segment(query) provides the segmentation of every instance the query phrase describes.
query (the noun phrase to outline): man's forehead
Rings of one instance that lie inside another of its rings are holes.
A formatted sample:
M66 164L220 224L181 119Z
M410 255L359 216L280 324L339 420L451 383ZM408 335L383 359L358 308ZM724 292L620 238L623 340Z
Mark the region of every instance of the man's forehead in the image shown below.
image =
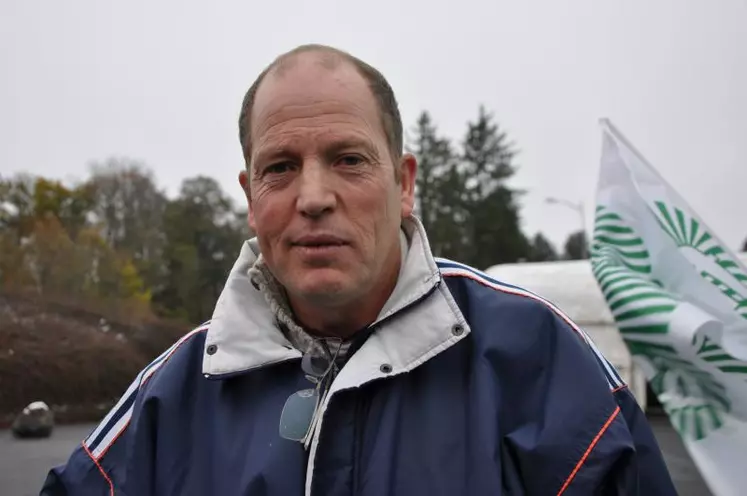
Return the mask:
M251 116L251 134L255 139L260 138L259 134L290 116L299 117L313 117L316 112L355 113L366 121L371 120L378 123L378 110L374 97L365 80L352 65L344 61L332 66L312 57L317 54L297 54L295 64L287 66L277 72L271 70L258 88Z
M343 100L356 99L362 104L369 103L375 105L374 98L365 80L352 64L335 54L302 52L284 59L271 69L259 86L255 99L252 120L263 112L264 108L276 104L283 105L289 100L297 102L331 99Z

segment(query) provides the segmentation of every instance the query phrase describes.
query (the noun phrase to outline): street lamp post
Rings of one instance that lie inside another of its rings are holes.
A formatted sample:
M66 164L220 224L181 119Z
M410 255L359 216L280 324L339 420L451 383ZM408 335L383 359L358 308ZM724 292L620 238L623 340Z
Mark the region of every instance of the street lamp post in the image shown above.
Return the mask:
M586 223L584 206L583 202L575 203L561 198L551 197L546 197L545 202L551 204L555 204L564 206L577 212L580 220L581 231L584 235L584 242L582 245L582 256L587 259L588 255L588 250L586 241Z

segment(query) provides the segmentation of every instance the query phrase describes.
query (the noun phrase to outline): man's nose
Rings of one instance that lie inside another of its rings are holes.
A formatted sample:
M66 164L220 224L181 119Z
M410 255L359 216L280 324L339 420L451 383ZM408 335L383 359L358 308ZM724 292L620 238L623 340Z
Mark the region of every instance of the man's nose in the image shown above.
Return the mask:
M316 161L311 161L304 164L301 169L299 191L297 201L297 210L304 216L315 218L321 216L334 210L336 206L336 196L331 186L332 186L325 165Z

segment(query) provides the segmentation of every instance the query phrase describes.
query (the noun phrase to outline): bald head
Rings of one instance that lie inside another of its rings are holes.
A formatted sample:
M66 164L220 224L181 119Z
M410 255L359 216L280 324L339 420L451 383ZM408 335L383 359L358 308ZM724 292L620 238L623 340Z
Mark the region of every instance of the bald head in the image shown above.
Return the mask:
M268 76L282 78L300 64L310 62L326 70L335 71L345 64L351 65L366 83L375 101L380 117L381 124L387 139L391 156L394 161L399 160L403 152L403 128L398 106L392 89L382 74L367 63L343 51L328 46L311 44L300 46L280 56L261 72L247 92L244 98L239 118L239 137L247 168L251 166L252 145L251 126L252 114L257 93L262 83Z

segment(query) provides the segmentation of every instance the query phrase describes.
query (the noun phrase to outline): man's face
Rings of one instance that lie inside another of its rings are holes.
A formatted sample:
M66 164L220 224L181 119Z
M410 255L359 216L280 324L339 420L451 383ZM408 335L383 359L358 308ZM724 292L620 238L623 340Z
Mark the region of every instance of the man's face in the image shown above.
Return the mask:
M401 220L412 212L416 160L408 154L394 164L375 101L364 80L351 65L342 62L333 70L316 62L316 53L297 55L295 63L280 74L270 72L258 90L251 119L252 152L249 176L240 179L249 199L249 223L254 230L269 268L293 300L328 307L353 303L379 289L379 279L398 267L399 233Z

